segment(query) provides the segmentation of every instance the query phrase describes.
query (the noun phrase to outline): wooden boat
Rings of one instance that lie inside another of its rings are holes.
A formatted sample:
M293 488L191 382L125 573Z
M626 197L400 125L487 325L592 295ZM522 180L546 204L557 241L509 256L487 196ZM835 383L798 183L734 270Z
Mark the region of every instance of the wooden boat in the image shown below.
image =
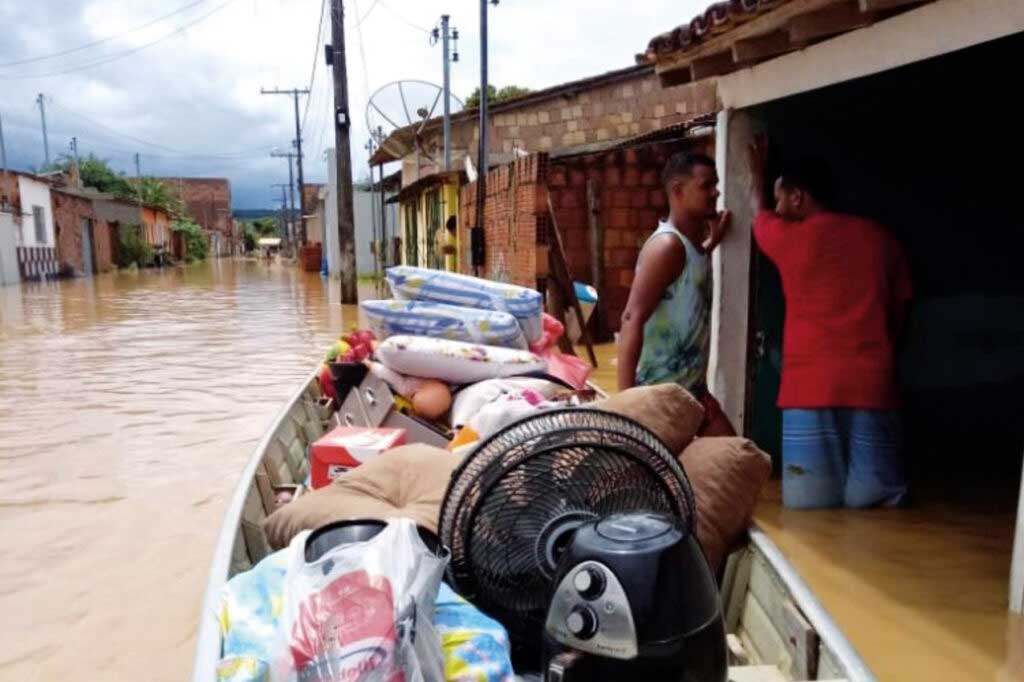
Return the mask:
M849 682L872 682L876 679L808 587L771 540L756 525L749 530L744 546L731 555L725 568L721 591L729 640L731 682L769 682L817 680L845 680ZM328 429L332 418L324 407L315 373L303 383L280 412L248 461L228 506L215 549L202 607L192 682L213 682L221 651L221 639L216 615L221 589L230 577L250 568L272 551L261 529L260 523L274 507L274 487L305 481L308 470L306 447Z

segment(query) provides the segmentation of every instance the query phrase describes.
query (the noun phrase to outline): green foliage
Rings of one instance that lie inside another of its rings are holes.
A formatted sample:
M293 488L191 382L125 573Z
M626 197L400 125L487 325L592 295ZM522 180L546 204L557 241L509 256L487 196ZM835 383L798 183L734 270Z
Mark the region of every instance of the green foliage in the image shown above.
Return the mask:
M186 262L192 262L205 260L208 254L208 243L205 235L202 229L198 224L186 219L176 219L171 224L171 230L175 232L179 232L184 234L186 253Z
M251 251L257 248L258 239L262 237L274 237L279 236L279 225L278 221L272 218L262 218L251 221L243 222L243 238L246 251Z
M504 101L525 95L530 93L531 89L513 85L505 86L498 90L494 85L488 84L488 104L492 104ZM478 86L466 99L464 104L466 109L479 107L480 103L480 89Z
M118 266L124 268L133 266L144 267L153 263L154 254L153 250L143 239L141 227L137 225L120 225L118 231L118 247L116 251L116 261Z
M160 208L174 216L182 215L185 207L174 190L164 182L151 177L144 177L140 179L130 179L123 173L115 171L110 167L109 162L90 153L87 157L81 158L79 162L79 172L83 187L95 188L101 192L112 194L121 199L137 202L141 199L142 203ZM58 170L69 174L73 164L73 158L64 154L47 170Z

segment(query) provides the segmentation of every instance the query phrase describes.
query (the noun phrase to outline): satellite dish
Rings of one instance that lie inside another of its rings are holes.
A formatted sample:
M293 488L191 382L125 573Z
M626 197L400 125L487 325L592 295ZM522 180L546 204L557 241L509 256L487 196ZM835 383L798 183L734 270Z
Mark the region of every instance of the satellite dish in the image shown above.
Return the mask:
M402 80L389 83L376 90L369 99L366 111L366 122L371 135L378 144L394 155L400 157L416 149L432 160L430 153L425 149L421 135L428 121L443 114L443 87L433 83L419 80ZM454 114L464 108L463 101L449 92L450 111ZM410 128L408 139L390 140L391 136L396 130Z

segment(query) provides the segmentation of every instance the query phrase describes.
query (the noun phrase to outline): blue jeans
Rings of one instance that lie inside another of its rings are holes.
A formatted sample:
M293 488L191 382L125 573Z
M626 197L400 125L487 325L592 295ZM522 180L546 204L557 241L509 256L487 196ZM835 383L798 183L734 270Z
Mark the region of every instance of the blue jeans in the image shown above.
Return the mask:
M783 503L788 508L862 507L899 504L905 498L907 488L901 452L902 430L899 415L897 411L842 408L783 409Z

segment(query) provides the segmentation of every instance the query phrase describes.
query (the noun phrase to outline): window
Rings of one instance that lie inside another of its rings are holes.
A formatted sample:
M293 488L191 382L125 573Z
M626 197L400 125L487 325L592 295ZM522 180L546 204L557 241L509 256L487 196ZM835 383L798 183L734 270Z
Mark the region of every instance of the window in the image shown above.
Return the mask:
M35 233L35 240L38 245L43 245L47 244L47 240L44 209L40 206L34 205L32 209Z

